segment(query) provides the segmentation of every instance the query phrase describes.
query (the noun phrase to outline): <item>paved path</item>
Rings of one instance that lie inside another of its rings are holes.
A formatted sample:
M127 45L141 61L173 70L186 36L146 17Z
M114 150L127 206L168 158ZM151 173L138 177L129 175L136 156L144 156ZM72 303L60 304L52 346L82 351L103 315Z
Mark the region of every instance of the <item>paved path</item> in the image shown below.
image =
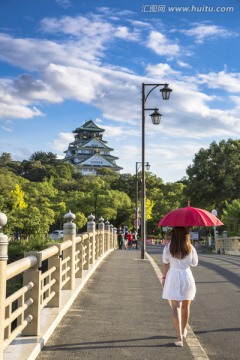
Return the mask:
M199 255L199 262L198 266L191 269L195 278L197 289L196 299L192 303L190 324L198 340L200 341L210 360L236 360L240 359L239 351L240 317L240 257L231 255L209 254L201 253L198 249ZM161 255L162 251L162 247L152 246L148 246L147 250L158 264L161 269L162 266Z
M157 273L159 269L154 270L151 259L140 260L140 252L135 250L117 250L110 254L92 276L39 355L37 360L68 359L100 360L104 359L119 360L128 359L153 360L158 359L171 360L204 359L203 354L196 345L193 334L188 338L188 343L193 343L191 348L185 343L183 348L174 347L175 335L171 320L171 310L168 302L161 299L162 290Z

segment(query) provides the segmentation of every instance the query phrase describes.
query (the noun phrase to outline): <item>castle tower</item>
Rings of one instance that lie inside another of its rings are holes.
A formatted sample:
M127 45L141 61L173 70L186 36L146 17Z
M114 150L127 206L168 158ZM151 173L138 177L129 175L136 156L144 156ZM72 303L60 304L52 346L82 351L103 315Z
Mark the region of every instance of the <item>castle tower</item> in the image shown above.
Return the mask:
M115 157L110 154L114 149L108 147L107 142L102 139L103 135L104 129L100 128L91 120L89 120L80 127L73 131L75 139L72 143L69 144L68 148L69 149L65 151L66 155L64 160L67 161L75 166L81 171L82 175L96 175L98 169L105 168L109 168L115 171L121 170L122 168L116 165L116 161L119 157Z

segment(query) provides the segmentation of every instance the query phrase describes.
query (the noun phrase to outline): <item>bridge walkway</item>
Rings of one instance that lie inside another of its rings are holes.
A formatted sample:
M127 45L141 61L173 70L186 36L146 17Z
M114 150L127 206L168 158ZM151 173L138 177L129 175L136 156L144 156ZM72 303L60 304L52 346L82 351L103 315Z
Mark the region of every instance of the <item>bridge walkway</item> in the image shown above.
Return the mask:
M159 277L159 268L154 270L154 261L149 257L142 259L138 250L116 250L103 260L102 264L94 273L74 302L38 356L36 360L71 360L75 359L94 360L128 360L153 360L157 359L170 360L176 359L181 360L196 359L201 357L194 356L186 342L182 348L174 347L175 335L171 319L171 309L169 303L161 298L162 290Z

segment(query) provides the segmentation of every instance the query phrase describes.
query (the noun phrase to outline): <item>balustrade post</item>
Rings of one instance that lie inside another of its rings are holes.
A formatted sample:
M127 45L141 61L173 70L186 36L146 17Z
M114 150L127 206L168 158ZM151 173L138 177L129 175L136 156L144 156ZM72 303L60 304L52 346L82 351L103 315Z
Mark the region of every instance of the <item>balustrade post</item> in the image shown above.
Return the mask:
M4 233L0 233L0 360L4 359L3 358L4 342L4 332L5 312L6 290L6 273L7 269L8 251L8 236L3 234ZM0 212L0 230L7 222L7 216L3 213Z
M78 253L78 258L79 260L78 265L78 269L76 273L76 278L82 278L83 274L83 245L84 247L83 239L82 235L80 235L81 241L76 244L76 250Z
M114 248L114 227L111 223L110 226L110 248Z
M104 250L104 220L101 216L101 218L99 218L98 227L99 232L100 230L99 245L99 256L101 256L103 254Z
M52 286L52 291L56 292L55 293L54 297L49 301L47 306L50 307L60 307L61 301L61 297L62 277L62 267L60 255L61 251L61 244L57 244L57 245L59 249L59 253L53 256L48 259L48 265L49 269L53 267L57 267L54 273L54 277L56 281Z
M67 220L66 221L63 226L63 239L64 241L71 240L72 242L72 246L68 250L64 252L66 256L70 256L70 265L69 263L70 269L70 281L68 281L64 287L65 290L74 290L75 288L75 266L76 240L76 224L72 222L76 217L75 213L74 215L69 209L68 213L64 215L64 220Z
M114 249L117 249L118 248L117 235L117 228L114 227L113 230L113 243Z
M88 217L89 220L87 224L87 232L92 234L91 241L89 236L89 241L91 245L92 251L92 256L90 258L90 264L94 264L95 262L95 221L94 223L95 216L91 214ZM90 237L90 234L89 235Z
M42 262L42 253L35 251L31 251L24 254L25 257L30 256L35 256L37 259L37 263L23 273L23 284L24 286L32 282L35 284L29 293L29 296L33 301L32 305L25 311L25 317L30 316L32 319L26 327L22 330L22 335L27 336L38 336L40 332L40 312L42 299L41 298L41 278L42 270L41 272Z
M107 220L105 223L105 232L107 232L106 236L105 237L105 250L109 250L110 236L110 222Z
M104 220L102 216L98 219L98 233L99 231L98 238L98 256L101 256L103 252L103 248L104 232Z

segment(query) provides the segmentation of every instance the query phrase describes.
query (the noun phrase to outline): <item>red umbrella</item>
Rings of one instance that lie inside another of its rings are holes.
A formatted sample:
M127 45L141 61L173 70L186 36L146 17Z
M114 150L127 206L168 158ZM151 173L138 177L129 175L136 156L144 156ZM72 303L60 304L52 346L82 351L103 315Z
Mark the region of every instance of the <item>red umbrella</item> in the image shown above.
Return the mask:
M201 209L192 207L190 205L183 208L176 209L170 212L163 217L157 224L157 226L166 226L175 227L177 226L181 227L204 226L217 226L224 225L218 218L211 213L206 210Z

